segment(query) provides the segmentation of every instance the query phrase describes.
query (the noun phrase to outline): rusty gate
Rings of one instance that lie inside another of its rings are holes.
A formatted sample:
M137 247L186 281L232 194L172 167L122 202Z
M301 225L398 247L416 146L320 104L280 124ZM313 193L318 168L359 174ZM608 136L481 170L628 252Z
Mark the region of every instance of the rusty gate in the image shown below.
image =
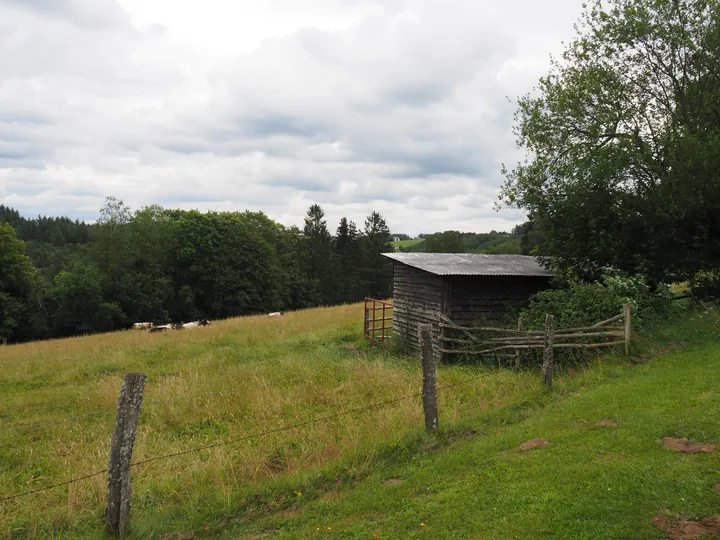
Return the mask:
M392 313L393 307L393 303L371 298L365 298L364 305L364 337L375 343L387 343L392 337L392 321L393 317Z

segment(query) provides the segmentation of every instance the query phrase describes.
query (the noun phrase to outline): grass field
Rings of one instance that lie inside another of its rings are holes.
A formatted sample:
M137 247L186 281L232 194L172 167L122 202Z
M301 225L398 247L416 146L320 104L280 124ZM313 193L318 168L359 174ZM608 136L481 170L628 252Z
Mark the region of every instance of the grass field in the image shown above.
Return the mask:
M403 240L395 242L390 242L390 243L396 251L401 247L406 248L423 242L423 239L412 239L408 240Z
M718 313L681 314L640 339L641 366L619 356L604 356L587 366L560 370L553 393L542 389L537 371L499 372L472 366L442 366L438 371L439 386L486 375L439 393L441 431L435 436L423 432L421 403L417 398L293 430L152 463L133 470L133 538L258 537L273 535L291 538L325 537L570 538L661 538L651 519L658 513L687 518L716 513L720 495L711 488L720 481L720 461L716 454L683 455L663 449L658 440L669 435L720 444ZM142 371L149 375L134 459L139 460L222 441L418 392L422 384L418 361L367 348L359 338L362 307L355 305L293 313L281 318L250 317L219 322L207 328L164 334L128 332L1 347L0 498L106 468L113 413L17 430L13 427L114 407L123 372ZM7 537L101 537L105 475L0 504L0 534ZM518 444L540 436L551 446L520 453ZM612 420L618 427L597 427L598 420Z

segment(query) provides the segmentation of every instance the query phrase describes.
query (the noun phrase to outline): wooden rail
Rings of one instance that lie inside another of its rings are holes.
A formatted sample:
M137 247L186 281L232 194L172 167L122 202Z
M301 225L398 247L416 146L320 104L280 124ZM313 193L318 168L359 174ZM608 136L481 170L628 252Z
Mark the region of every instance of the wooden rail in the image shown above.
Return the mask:
M588 349L614 346L624 344L626 354L629 354L629 347L632 336L631 315L631 308L629 304L625 304L621 313L591 326L553 329L553 316L548 315L545 331L525 331L525 320L520 316L517 330L493 327L472 327L456 325L444 315L440 316L439 352L443 355L462 355L477 356L486 355L515 357L515 367L519 368L524 357L522 351L530 349L544 349L543 369L545 382L548 386L552 386L552 350L558 348L567 348ZM455 330L464 337L448 336L445 332ZM503 334L493 337L477 336L482 333ZM451 348L446 344L455 344L461 347ZM622 325L608 326L621 321ZM503 354L514 350L513 354ZM578 342L587 339L586 343Z

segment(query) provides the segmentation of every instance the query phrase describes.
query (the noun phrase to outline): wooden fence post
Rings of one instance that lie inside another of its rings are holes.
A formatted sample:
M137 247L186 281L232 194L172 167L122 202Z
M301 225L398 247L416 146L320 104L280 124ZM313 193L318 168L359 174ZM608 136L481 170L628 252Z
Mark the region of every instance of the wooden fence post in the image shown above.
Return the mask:
M545 385L549 388L552 388L553 378L553 315L547 313L546 318L544 342L543 367L543 377Z
M631 306L629 302L624 305L624 330L625 350L625 354L628 355L630 350L630 344L632 331L631 314Z
M130 466L140 414L146 377L145 373L129 373L124 376L118 399L115 428L111 444L109 459L105 514L106 530L109 534L124 538L129 525L131 502Z
M516 363L515 367L517 371L520 369L523 359L524 355L524 351L521 349L516 349ZM525 331L525 324L524 317L520 316L518 319L518 331Z
M418 335L421 348L422 357L423 379L423 405L426 429L430 431L436 431L438 427L438 414L435 365L431 325L423 324L418 326Z

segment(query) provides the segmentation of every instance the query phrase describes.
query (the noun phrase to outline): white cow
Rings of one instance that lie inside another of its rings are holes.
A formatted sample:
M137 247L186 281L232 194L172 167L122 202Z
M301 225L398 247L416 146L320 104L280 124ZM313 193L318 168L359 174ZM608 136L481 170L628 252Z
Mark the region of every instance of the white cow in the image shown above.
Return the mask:
M161 325L150 328L150 332L152 333L159 332L164 332L169 330L173 327L172 326L171 324L167 324L165 325Z
M271 312L273 313L268 313L267 317L275 317L282 316L286 313L282 312Z
M153 328L153 323L151 322L139 322L133 324L133 329L138 330L145 329L149 329Z
M182 328L186 329L189 328L195 328L203 326L208 326L210 325L209 321L205 319L200 319L202 320L182 324Z

